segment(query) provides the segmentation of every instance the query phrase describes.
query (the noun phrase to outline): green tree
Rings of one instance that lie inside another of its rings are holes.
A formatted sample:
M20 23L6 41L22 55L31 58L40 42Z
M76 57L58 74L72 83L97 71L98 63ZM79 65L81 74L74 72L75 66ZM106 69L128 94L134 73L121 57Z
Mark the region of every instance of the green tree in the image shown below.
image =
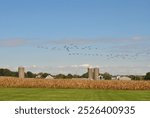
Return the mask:
M16 77L18 77L18 72L11 72L11 76Z
M143 76L139 75L129 75L129 77L133 80L143 80L145 78Z
M44 78L45 78L49 75L51 75L47 73L43 73L41 77Z
M74 77L73 76L72 74L68 74L67 77L68 78L70 79Z
M150 80L150 72L149 72L147 73L146 74L146 75L144 79L146 80Z
M82 75L80 76L83 78L88 78L88 72L87 72Z
M5 69L0 69L0 76L4 76L3 71Z
M80 75L75 74L74 73L73 78L80 78Z
M102 74L103 78L106 80L111 80L112 75L108 74L110 73L104 72L106 73Z
M55 76L57 77L55 78L64 79L67 77L63 74L59 74Z
M26 73L26 77L29 78L35 78L36 75L29 71Z
M12 72L8 69L0 69L0 76L11 76Z

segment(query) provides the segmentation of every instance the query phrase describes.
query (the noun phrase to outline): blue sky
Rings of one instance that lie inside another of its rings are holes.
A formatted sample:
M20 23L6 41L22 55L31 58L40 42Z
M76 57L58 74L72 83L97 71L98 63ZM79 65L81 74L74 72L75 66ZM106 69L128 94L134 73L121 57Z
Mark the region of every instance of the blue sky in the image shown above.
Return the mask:
M48 72L53 74L60 73L68 73L81 74L85 72L87 67L91 66L95 67L96 66L100 67L100 72L108 72L112 74L144 74L150 70L150 65L149 61L150 57L150 18L150 1L148 0L12 0L0 0L0 49L1 59L0 67L16 70L18 66L26 66L26 71L41 72Z

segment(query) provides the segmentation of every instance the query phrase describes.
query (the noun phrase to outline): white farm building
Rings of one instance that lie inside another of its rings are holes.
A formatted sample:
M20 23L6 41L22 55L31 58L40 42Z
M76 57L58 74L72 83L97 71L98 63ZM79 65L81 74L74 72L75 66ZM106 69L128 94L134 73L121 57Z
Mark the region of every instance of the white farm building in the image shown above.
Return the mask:
M53 77L50 75L49 75L44 79L54 79L54 77Z
M124 77L119 77L118 80L130 80L132 79L126 76L122 76Z

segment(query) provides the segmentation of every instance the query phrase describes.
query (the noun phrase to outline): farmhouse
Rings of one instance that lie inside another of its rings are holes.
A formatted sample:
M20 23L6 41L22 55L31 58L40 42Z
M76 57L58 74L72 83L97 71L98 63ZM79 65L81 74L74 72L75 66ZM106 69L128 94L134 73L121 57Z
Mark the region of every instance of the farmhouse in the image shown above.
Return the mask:
M54 77L53 77L50 75L49 75L44 79L54 79Z
M122 76L124 77L119 77L118 80L130 80L132 79L126 76Z

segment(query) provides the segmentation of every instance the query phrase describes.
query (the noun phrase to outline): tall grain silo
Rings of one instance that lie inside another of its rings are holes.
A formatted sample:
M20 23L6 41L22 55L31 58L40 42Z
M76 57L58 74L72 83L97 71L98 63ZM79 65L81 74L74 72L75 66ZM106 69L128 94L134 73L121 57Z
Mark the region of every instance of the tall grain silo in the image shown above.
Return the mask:
M93 79L95 80L99 79L99 68L94 68L94 75Z
M18 70L19 78L23 79L25 76L25 68L23 67L18 67Z
M88 79L93 79L93 75L94 69L92 68L88 68Z

